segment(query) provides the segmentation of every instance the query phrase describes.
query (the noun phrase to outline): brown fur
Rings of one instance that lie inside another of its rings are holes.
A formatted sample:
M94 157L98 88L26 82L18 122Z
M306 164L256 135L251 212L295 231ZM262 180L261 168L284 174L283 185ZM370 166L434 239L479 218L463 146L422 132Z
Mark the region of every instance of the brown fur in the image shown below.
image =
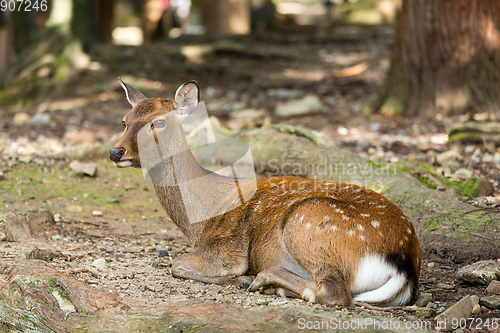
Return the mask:
M257 192L250 200L226 213L198 223L190 224L177 186L155 186L156 193L165 212L188 238L194 250L176 259L172 267L172 275L209 283L230 284L248 287L253 290L269 285L284 288L299 296L311 301L328 304L349 305L351 301L350 285L356 274L361 258L368 254L376 254L383 258L393 258L397 261L403 260L410 271L414 271L411 296L415 296L420 268L420 249L412 223L397 206L376 192L358 186L285 176L285 177L257 179ZM115 146L127 149L121 161L131 161L133 167L141 167L137 143L137 131L158 117L175 110L175 101L155 98L141 100L124 118L126 126L124 135ZM209 173L199 166L190 152L184 137L180 135L171 142L185 150L182 167L194 178L210 174L194 193L200 200L207 200L213 195L211 183L235 182L232 178L225 178ZM176 169L168 162L161 166L162 170L154 177L172 177ZM177 133L181 124L174 121L165 130ZM235 197L221 199L231 204ZM253 275L257 275L252 284Z

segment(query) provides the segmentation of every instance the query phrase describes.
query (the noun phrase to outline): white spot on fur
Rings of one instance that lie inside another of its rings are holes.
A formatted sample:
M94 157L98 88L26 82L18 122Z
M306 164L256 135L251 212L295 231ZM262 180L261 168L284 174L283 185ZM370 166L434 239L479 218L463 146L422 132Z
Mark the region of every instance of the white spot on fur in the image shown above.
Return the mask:
M390 305L401 305L405 304L410 300L411 294L411 286L406 284L406 280L405 276L397 271L396 267L389 264L378 255L368 255L361 259L354 281L351 285L351 290L354 295L353 300L364 302L382 302L394 298Z
M377 220L373 220L371 223L375 229L376 228L379 227L380 224Z
M311 223L307 223L306 225L306 229L310 229L311 227Z
M376 207L376 208L380 208L380 209L388 207L385 205L379 205L377 206Z
M345 215L344 214L342 218L345 220L349 220L349 217Z
M349 229L347 232L347 233L349 236L353 236L354 235L354 231Z
M304 215L302 215L299 220L299 222L302 222L304 218Z
M354 202L358 203L362 203L366 201L364 200L359 200Z
M314 303L316 299L316 296L313 290L309 288L305 288L301 296L302 296L302 298L311 303Z
M337 230L337 226L336 225L332 225L330 229L332 230L330 231L336 231Z
M115 166L122 168L129 167L132 165L131 161L120 161L118 162L113 162Z
M381 237L384 237L383 233L381 232L379 233Z
M329 221L329 216L327 215L325 215L323 219L324 222L325 220L325 222Z
M412 234L412 232L410 228L408 228L407 231L408 234Z
M337 207L335 204L331 203L330 206L334 208L338 208Z
M341 214L345 213L344 212L343 210L337 208L336 211L337 212Z
M365 238L365 236L361 235L359 235L359 238L363 241Z
M401 240L400 239L399 243L402 247L403 244L403 241Z
M408 237L406 236L404 236L405 240L408 241Z
M357 224L357 228L362 231L364 230L363 226L359 224Z
M369 216L371 215L367 214L361 213L363 214L359 214L363 217L366 218L371 217Z

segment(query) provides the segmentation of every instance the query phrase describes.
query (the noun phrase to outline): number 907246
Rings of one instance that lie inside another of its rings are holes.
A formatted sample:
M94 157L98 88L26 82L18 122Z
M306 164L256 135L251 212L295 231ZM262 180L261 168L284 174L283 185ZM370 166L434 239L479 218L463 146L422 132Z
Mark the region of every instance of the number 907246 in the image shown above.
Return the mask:
M48 9L47 0L0 0L0 11L47 11Z

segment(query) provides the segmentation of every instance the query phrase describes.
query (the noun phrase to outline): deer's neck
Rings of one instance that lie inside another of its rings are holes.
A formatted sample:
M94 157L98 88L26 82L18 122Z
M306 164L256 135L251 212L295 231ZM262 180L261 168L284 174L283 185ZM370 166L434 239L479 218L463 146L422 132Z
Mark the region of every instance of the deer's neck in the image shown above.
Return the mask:
M165 212L188 238L191 244L195 243L204 224L208 222L211 218L220 215L228 210L227 206L238 197L237 190L233 189L234 185L234 179L224 177L206 170L199 165L186 144L186 149L183 153L167 158L149 171L156 193Z

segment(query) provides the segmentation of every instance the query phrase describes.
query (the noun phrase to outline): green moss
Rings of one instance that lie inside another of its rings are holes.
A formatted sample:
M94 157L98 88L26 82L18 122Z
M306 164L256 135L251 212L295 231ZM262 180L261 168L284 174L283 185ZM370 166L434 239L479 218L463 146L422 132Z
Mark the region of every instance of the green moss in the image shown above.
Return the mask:
M400 101L400 100L393 97L389 97L391 98L386 99L384 103L380 108L380 112L385 115L392 115L403 114L404 112L404 106Z
M394 174L397 167L392 170L391 167L392 164L388 163L377 163L371 160L368 160L368 164L369 164L377 168L382 169L386 171L390 174Z
M431 166L427 164L417 164L416 167L423 171L427 172L435 176L439 176L438 175L435 169Z
M408 201L410 201L411 200L413 196L410 194L404 194L403 196L403 200Z
M481 140L481 134L480 134L476 132L460 132L450 135L450 136L448 141L451 142L459 141L463 139L472 140L474 141Z
M197 325L190 328L185 332L189 332L187 333L191 332L195 332L202 328L207 327L205 326L209 326L209 324L200 324L202 325Z
M404 166L396 166L396 169L404 173L411 174L411 172Z
M141 220L141 216L158 215L161 208L153 191L143 189L146 184L140 170L134 169L119 169L104 160L98 163L98 172L95 178L85 176L81 177L71 176L69 166L60 163L50 167L28 164L30 165L19 164L5 175L6 179L2 183L2 192L0 198L4 201L0 208L0 215L5 211L12 211L18 209L22 211L32 208L43 208L52 211L58 211L64 214L73 215L89 214L93 210L98 210L117 218L126 218L130 220ZM66 207L70 205L77 205L83 208L83 213L66 213Z
M459 181L455 181L444 178L442 180L443 183L446 187L453 188L457 191L458 194L469 199L475 198L476 194L476 190L479 179L474 177L465 182Z
M424 176L419 177L420 182L426 186L427 187L431 189L435 189L437 188L436 184L433 183L427 176L423 175Z

